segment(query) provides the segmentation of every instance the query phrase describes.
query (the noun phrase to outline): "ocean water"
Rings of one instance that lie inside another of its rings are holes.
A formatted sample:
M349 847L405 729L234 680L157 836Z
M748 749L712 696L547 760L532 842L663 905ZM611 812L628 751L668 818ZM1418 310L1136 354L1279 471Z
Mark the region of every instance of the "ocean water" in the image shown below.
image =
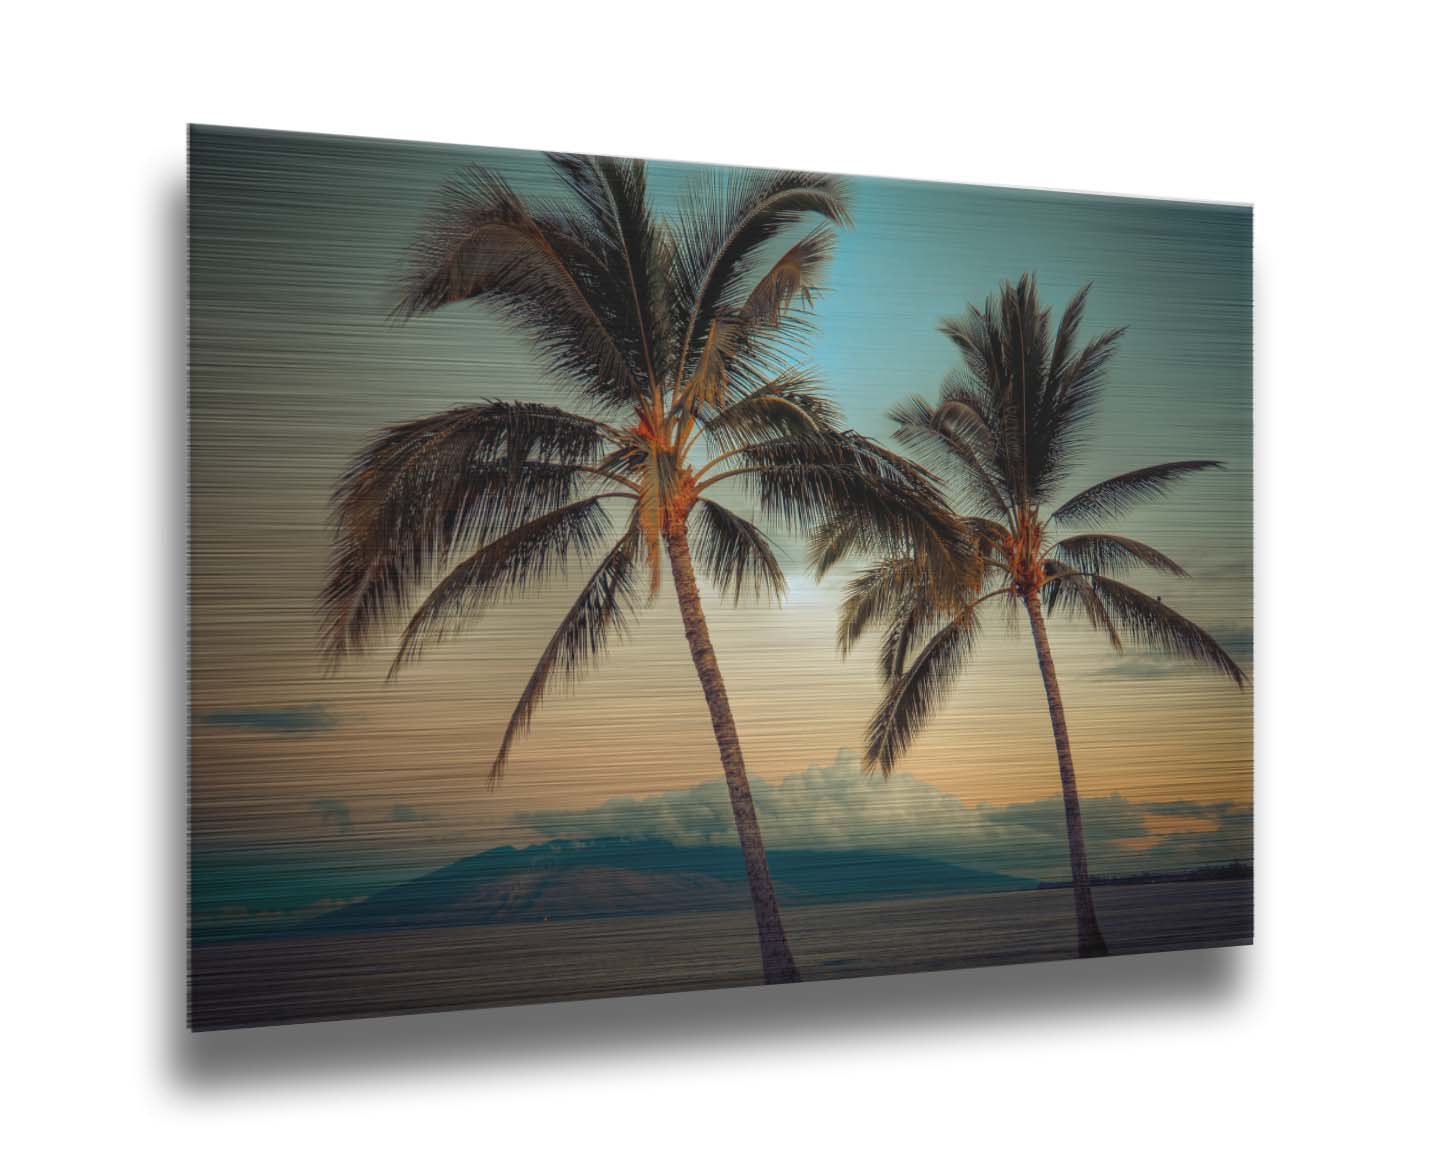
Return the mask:
M196 946L191 953L191 1025L199 1030L758 984L761 976L753 920L748 911L740 911L322 936L304 935ZM1069 889L1053 889L916 900L818 906L785 911L787 933L805 980L816 980L1063 959L1074 955L1073 903ZM1249 944L1253 937L1253 881L1235 880L1099 887L1094 891L1098 913L1112 953L1120 954Z

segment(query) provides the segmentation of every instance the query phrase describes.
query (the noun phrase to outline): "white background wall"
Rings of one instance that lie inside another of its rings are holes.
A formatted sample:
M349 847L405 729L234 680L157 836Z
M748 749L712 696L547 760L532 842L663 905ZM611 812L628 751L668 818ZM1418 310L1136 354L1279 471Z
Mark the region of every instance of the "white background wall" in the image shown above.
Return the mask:
M17 6L6 15L3 436L6 678L4 1037L7 1144L90 1145L129 1132L150 1148L556 1146L956 1148L1257 1145L1411 1147L1433 1139L1436 932L1435 545L1440 286L1437 275L1434 29L1420 5L905 4L600 4L306 6L292 3ZM183 131L186 120L1256 203L1258 944L1250 950L190 1037L182 1033L183 612Z

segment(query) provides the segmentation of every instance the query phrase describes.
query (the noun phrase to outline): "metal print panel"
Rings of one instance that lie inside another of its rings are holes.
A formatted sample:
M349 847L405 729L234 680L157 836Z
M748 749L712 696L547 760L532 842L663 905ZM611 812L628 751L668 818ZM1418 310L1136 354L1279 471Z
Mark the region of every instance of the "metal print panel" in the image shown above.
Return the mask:
M1251 210L1246 208L198 127L190 131L191 646L190 1021L202 1029L1249 943L1252 936Z

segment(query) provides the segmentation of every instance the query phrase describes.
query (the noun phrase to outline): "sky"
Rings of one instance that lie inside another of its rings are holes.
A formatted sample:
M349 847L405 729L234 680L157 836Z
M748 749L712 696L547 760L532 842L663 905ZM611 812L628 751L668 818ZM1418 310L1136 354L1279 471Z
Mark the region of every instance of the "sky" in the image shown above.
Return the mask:
M468 163L499 169L522 194L557 195L558 187L538 153L200 128L191 131L191 823L196 897L244 915L326 906L475 851L566 835L698 833L694 814L719 795L719 759L672 598L663 594L631 633L569 696L550 696L495 791L485 775L520 688L573 593L573 583L505 604L386 684L397 628L368 655L328 675L319 656L316 603L325 578L329 496L348 461L382 426L490 398L566 402L566 393L543 375L525 338L472 304L400 325L391 315L406 250L442 181ZM1211 630L1247 669L1252 663L1251 211L1247 208L856 178L848 182L854 226L842 232L816 313L810 360L857 431L889 440L888 407L912 392L932 397L957 358L936 325L1028 271L1057 313L1079 287L1092 283L1083 335L1126 327L1092 434L1067 483L1068 492L1130 468L1174 459L1215 458L1226 464L1114 524L1178 559L1193 579L1141 576L1136 582ZM982 856L1020 874L1051 878L1064 872L1056 766L1044 696L1029 637L995 622L977 659L889 781L862 775L855 753L880 690L871 645L842 662L833 643L843 572L816 586L803 570L803 541L780 539L791 592L784 607L705 601L767 838L794 847L882 843L963 863ZM1132 650L1119 655L1083 627L1056 621L1051 633L1090 833L1104 867L1225 860L1250 854L1252 696L1215 675ZM659 213L670 216L699 166L653 163L649 177Z

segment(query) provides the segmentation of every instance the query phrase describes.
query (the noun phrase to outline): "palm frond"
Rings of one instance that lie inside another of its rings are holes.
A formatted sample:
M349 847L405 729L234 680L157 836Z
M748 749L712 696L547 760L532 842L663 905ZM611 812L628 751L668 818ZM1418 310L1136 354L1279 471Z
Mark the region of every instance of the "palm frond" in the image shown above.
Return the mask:
M764 515L792 530L819 527L810 544L810 560L818 580L849 552L909 553L935 573L936 584L977 589L983 579L982 564L975 540L949 510L927 471L852 432L837 435L761 442L746 449L747 466L737 470L749 484Z
M954 609L980 595L987 575L983 557L988 546L972 531L967 518L952 517L948 512L925 507L926 497L882 495L876 504L866 506L858 504L821 518L810 535L807 560L817 582L823 579L832 569L853 557L880 556L882 565L897 562L911 567L913 587L924 587L937 604L949 605Z
M597 468L605 476L625 477L633 485L638 486L643 480L650 448L645 440L627 431L618 436L612 449L599 461Z
M387 428L359 453L338 484L334 504L342 517L390 495L397 483L429 481L433 486L474 464L539 462L574 465L596 462L614 431L601 422L544 404L496 401L454 408L439 414Z
M1054 546L1054 554L1057 559L1084 571L1105 574L1119 574L1136 567L1147 567L1180 577L1189 575L1180 565L1158 550L1137 540L1112 534L1082 534L1059 540Z
M1093 284L1087 283L1071 297L1061 317L1052 347L1050 363L1052 382L1063 378L1068 368L1088 298Z
M757 440L804 436L838 431L839 408L825 396L817 377L803 367L790 367L775 378L721 404L701 408L699 414L701 425L715 447L723 451L744 446Z
M963 316L943 321L940 330L958 346L965 371L947 382L941 397L961 404L989 434L986 448L976 448L988 474L1014 505L1026 506L1046 500L1068 469L1079 437L1098 400L1099 389L1124 330L1110 330L1093 339L1078 354L1073 350L1089 289L1077 293L1064 311L1053 346L1050 341L1050 309L1040 306L1036 279L1027 273L1017 283L1003 282L998 294L987 299L982 310L971 306Z
M989 464L999 479L1009 502L1022 505L1031 499L1025 463L1027 412L1034 409L1025 390L1026 375L1012 349L1016 335L1011 304L1016 286L1004 281L999 297L987 297L982 310L971 305L961 317L942 319L939 330L957 346L970 376L969 388L981 402L975 406L984 419L993 447ZM1022 277L1022 283L1028 291L1029 280Z
M641 540L633 522L594 572L546 646L512 714L490 772L492 783L502 776L515 738L528 730L554 676L558 674L566 683L573 682L589 663L600 657L616 633L623 633L635 608L635 579Z
M769 598L778 603L783 599L786 588L785 575L764 533L755 525L713 501L701 498L692 511L692 534L695 545L695 557L701 569L723 596L731 596L736 605L747 590L756 598Z
M880 520L902 514L928 517L932 524L949 526L931 477L922 468L852 431L772 438L747 444L736 451L737 467L707 478L706 486L736 475L755 490L762 508L792 528L803 528L824 515L854 514L865 508L886 509Z
M1010 529L1007 525L986 517L968 516L957 517L957 524L975 540L977 548L982 556L989 557L1003 552L1013 535Z
M1081 612L1092 628L1104 633L1114 649L1118 651L1123 647L1120 635L1103 601L1095 591L1089 574L1077 570L1060 561L1050 560L1045 563L1046 581L1040 592L1047 614L1058 610L1068 613Z
M965 665L972 652L978 631L977 617L969 612L938 630L927 642L907 669L888 683L884 697L869 725L865 763L867 770L877 767L888 776L926 720Z
M853 555L883 549L867 547L868 539L864 517L840 511L819 519L812 528L807 547L807 564L816 581L821 581L835 567Z
M818 289L836 244L836 235L832 228L821 226L792 246L757 280L737 314L725 317L719 331L725 389L719 392L709 389L708 398L723 397L729 389L752 390L808 353L813 326L812 310ZM708 361L713 353L708 340L702 352Z
M933 633L936 626L946 618L932 598L926 594L927 590L922 586L915 589L890 616L878 653L878 668L883 681L893 681L904 674L911 650L920 638Z
M692 347L698 349L695 365L672 407L692 413L704 407L723 408L733 392L758 389L769 376L790 370L791 361L803 353L812 326L807 314L794 309L797 301L809 309L836 242L833 230L822 225L790 248L757 280L741 306L717 308L707 327L692 338Z
M447 635L459 622L477 619L484 607L504 595L528 588L552 576L564 574L571 560L588 556L603 540L611 523L597 495L526 521L522 526L478 550L441 581L415 612L402 637L389 674L393 678L403 665L417 659L426 645Z
M643 161L582 155L551 154L547 155L584 206L593 228L586 230L589 248L600 256L606 282L596 290L606 292L629 358L640 365L646 386L653 390L661 387L667 365L669 328L665 311L668 237L652 215L648 198L646 165Z
M1093 524L1121 514L1143 501L1164 494L1175 481L1195 472L1223 467L1220 462L1211 460L1191 460L1149 466L1113 477L1090 487L1072 497L1055 509L1051 516L1052 521L1062 524Z
M769 270L754 285L740 311L750 329L778 327L787 311L797 299L807 308L812 307L821 274L833 256L837 238L833 229L822 225L805 236L782 255Z
M1068 471L1089 419L1097 409L1101 388L1106 378L1109 364L1117 352L1125 329L1117 328L1105 332L1088 343L1079 355L1060 373L1051 372L1043 397L1042 415L1037 419L1030 440L1034 492L1037 500L1045 500Z
M898 554L864 568L850 581L840 607L837 629L837 646L842 655L848 655L871 627L896 616L916 595L920 584L917 565L911 558Z
M888 415L896 424L895 438L932 471L948 472L956 477L974 498L990 512L1003 517L1008 514L1009 504L999 485L1001 481L994 474L971 439L978 431L986 442L990 438L980 416L973 408L957 400L944 403L938 408L920 396L912 396L891 409Z
M1239 686L1243 686L1246 679L1244 672L1207 631L1157 599L1109 577L1093 576L1090 584L1112 618L1135 640L1169 655L1199 661L1225 674Z
M466 475L466 488L460 504L424 506L422 492L400 492L379 507L374 516L341 523L331 549L327 581L320 598L325 650L332 660L362 649L372 632L400 610L417 584L459 550L497 537L532 518L563 506L578 494L584 475L571 466L528 463L518 470L501 463L471 469ZM416 508L416 516L406 520L405 508Z
M713 318L700 344L700 352L694 369L672 403L672 409L677 412L692 412L706 405L722 404L730 390L731 360L739 346L741 338L741 323L737 317L724 316Z
M368 633L402 605L413 584L459 549L476 547L572 500L583 482L607 471L600 460L611 431L602 423L543 405L496 402L465 407L386 429L358 455L338 484L332 503L336 534L321 606L327 652L335 659L362 645Z
M1073 415L1078 408L1088 412L1097 395L1111 361L1118 350L1118 343L1127 330L1122 327L1107 330L1087 343L1080 353L1067 362L1052 369L1051 389L1052 397L1049 403L1063 407Z
M446 182L412 249L409 269L397 310L402 317L412 317L461 300L485 299L528 331L554 373L584 395L601 404L632 404L646 392L646 370L632 308L617 287L608 256L593 230L571 217L537 215L498 175L473 165Z
M688 208L681 213L675 235L671 299L674 328L680 333L676 377L688 379L703 351L703 342L717 320L740 313L749 294L746 284L768 242L808 215L817 215L839 226L849 225L843 183L836 177L809 173L752 171L720 176L692 187Z

